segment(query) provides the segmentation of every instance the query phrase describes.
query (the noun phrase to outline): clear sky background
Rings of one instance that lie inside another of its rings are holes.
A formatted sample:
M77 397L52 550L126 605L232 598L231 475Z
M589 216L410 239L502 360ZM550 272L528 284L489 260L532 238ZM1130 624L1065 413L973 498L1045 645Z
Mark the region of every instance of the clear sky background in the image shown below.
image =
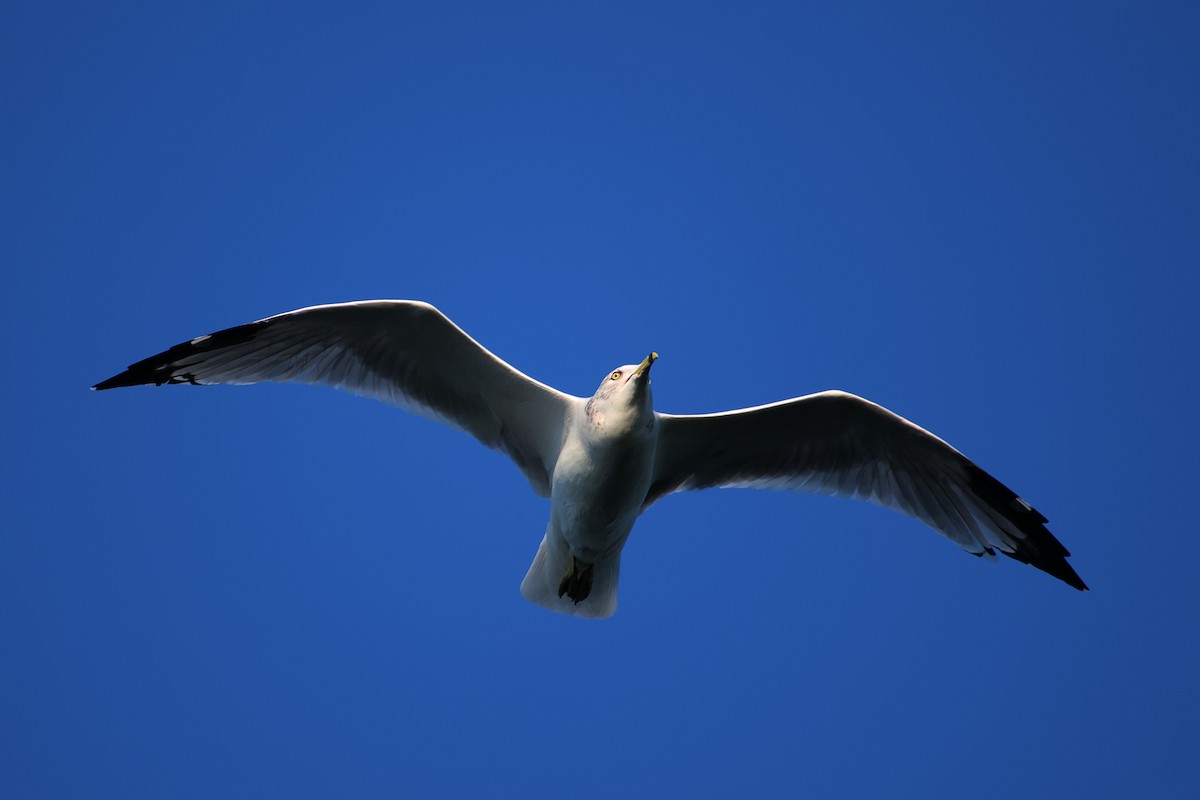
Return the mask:
M52 3L6 2L0 12L3 525L0 531L0 795L13 798L818 796L956 798L1199 797L1200 634L1195 499L1200 30L1195 3L463 4ZM452 430L340 392L292 386L137 389L95 394L86 387L182 339L308 304L383 297L427 299L512 365L563 390L587 396L610 369L656 350L655 405L675 413L725 410L836 387L874 399L943 437L1043 510L1093 592L1083 594L1017 562L981 563L914 521L862 503L783 493L730 491L668 497L639 521L625 554L618 615L600 622L553 616L517 592L549 512L506 459Z

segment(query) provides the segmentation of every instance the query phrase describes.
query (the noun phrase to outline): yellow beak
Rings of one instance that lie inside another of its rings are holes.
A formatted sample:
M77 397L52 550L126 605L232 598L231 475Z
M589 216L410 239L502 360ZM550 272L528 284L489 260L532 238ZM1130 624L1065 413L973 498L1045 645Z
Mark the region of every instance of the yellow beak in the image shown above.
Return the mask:
M639 365L631 377L637 378L649 370L651 366L659 357L657 352L651 352Z

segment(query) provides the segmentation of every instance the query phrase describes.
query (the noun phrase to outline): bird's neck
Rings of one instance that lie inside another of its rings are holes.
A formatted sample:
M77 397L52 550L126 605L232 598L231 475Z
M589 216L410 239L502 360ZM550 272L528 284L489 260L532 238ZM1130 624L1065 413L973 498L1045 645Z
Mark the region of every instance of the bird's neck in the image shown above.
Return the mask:
M622 439L637 439L651 436L654 424L654 414L647 404L628 405L599 402L593 398L587 402L581 423L585 439L597 442L606 442Z

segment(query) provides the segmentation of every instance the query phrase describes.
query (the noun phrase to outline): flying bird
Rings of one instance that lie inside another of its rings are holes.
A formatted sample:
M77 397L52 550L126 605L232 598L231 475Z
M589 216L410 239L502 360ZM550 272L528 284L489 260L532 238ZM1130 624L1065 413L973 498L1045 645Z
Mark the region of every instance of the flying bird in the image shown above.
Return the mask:
M852 497L873 502L919 519L973 555L994 558L997 552L1036 567L1081 591L1088 588L1066 560L1070 552L1047 530L1045 516L943 440L875 403L845 392L827 391L750 408L700 415L670 415L653 410L650 373L658 354L608 372L591 398L574 397L530 378L489 352L433 306L420 301L378 300L308 307L195 338L131 365L127 370L92 387L99 390L146 384L250 384L265 381L322 384L343 388L446 423L509 455L538 495L550 498L550 517L542 540L520 588L524 598L554 611L586 617L610 617L615 611L622 550L637 518L657 500L678 491L720 487L774 488Z

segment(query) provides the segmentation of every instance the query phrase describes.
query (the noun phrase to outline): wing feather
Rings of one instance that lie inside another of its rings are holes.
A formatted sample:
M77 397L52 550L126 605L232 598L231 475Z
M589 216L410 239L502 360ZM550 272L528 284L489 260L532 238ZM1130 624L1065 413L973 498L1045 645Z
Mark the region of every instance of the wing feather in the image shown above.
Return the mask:
M125 371L92 387L100 390L144 384L249 384L267 381L330 385L381 400L461 429L513 458L539 494L548 495L553 466L561 446L565 420L579 400L533 380L490 353L431 305L417 301L393 300L321 305L285 313L189 340L134 364Z
M876 404L844 392L825 392L759 407L708 415L658 415L659 437L654 476L645 506L672 492L713 487L768 487L852 497L888 507L923 521L972 554L993 557L996 551L1041 569L1080 590L1088 588L1065 559L1070 554L1045 526L1046 518L1018 496L941 439Z

